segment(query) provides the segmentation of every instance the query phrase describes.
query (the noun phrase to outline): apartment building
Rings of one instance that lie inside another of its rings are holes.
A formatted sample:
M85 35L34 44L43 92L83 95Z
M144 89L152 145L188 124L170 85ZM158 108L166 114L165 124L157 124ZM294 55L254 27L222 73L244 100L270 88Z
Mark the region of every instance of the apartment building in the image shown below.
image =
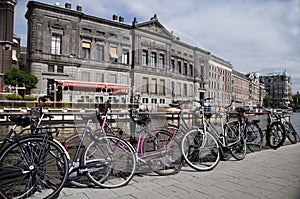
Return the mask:
M249 81L247 77L242 73L239 72L235 70L232 70L232 88L234 99L242 103L241 105L248 106L249 104Z
M292 83L291 78L288 74L286 70L285 70L281 73L273 73L263 76L261 76L261 78L264 83L266 90L267 94L271 99L272 104L271 105L272 107L289 106L291 106L290 105L292 101Z
M216 108L221 110L225 107L229 105L231 101L233 96L232 95L233 90L232 89L232 68L233 68L229 61L226 61L216 56L212 55L210 55L209 60L209 65L207 69L207 77L206 75L207 83L207 93L208 97L213 98L213 101L209 103Z

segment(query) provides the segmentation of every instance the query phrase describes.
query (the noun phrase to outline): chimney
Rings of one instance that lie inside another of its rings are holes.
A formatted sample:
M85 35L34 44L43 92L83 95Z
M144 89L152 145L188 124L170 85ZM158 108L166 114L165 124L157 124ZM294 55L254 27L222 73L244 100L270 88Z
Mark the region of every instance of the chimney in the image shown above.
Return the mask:
M70 9L71 9L71 3L65 3L65 8Z
M123 23L124 21L124 17L120 16L119 17L119 22Z
M78 5L77 5L76 9L78 12L82 12L82 6Z
M117 21L118 20L118 16L116 15L111 16L113 17L113 21Z

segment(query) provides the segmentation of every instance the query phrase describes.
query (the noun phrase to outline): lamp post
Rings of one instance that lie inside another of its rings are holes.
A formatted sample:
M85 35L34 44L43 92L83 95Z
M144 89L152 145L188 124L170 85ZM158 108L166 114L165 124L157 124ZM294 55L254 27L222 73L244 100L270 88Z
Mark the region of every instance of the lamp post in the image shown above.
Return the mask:
M130 75L131 81L131 92L130 103L134 104L134 88L133 90L135 83L134 73L135 67L135 38L136 34L135 36L136 25L137 21L135 17L134 18L134 19L132 23L131 29L132 37L132 59Z

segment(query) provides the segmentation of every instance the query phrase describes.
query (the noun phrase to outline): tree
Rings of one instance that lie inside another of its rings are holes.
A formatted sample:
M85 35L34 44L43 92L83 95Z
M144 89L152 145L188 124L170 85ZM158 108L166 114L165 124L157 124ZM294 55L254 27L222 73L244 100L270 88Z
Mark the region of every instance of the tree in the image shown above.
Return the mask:
M263 100L263 103L265 107L270 107L271 104L271 100L270 96L266 95Z
M296 107L300 106L300 94L297 92L298 93L292 96L293 100L293 103L295 107Z
M4 73L4 83L8 85L15 86L24 86L28 94L29 92L30 94L30 90L34 88L36 88L36 84L38 83L38 78L35 76L34 75L25 73L23 70L19 70L16 68L12 68L11 70Z

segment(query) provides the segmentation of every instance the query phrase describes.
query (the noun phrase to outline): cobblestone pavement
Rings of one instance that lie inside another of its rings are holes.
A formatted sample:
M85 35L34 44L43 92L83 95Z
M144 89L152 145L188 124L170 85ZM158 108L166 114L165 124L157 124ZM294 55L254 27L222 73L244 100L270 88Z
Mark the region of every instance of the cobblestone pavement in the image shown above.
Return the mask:
M197 172L186 166L178 174L171 176L159 176L152 173L141 175L136 175L127 186L115 189L77 188L69 188L65 187L60 194L59 199L80 199L109 198L117 198L130 199L139 198L148 199L146 198L156 199L171 198L190 199L194 198L201 199L211 198L246 199L256 198L281 199L300 199L300 143L297 144L284 146L276 150L269 149L254 153L247 154L244 160L240 161L231 160L227 161L221 161L214 170L206 172Z

